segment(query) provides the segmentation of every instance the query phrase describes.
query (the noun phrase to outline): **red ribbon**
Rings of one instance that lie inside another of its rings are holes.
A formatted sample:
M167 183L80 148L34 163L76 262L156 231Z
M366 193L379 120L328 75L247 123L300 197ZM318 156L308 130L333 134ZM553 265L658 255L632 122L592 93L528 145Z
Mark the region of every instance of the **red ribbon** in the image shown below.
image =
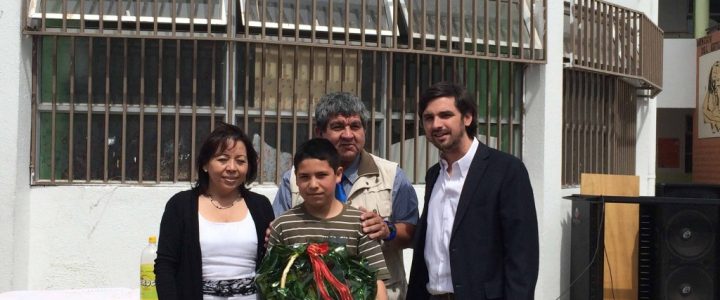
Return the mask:
M348 287L338 280L331 272L323 260L320 256L327 254L329 247L327 243L313 243L308 245L306 252L307 251L312 267L317 288L324 300L333 300L328 293L323 280L327 280L338 293L341 300L352 300L352 296Z

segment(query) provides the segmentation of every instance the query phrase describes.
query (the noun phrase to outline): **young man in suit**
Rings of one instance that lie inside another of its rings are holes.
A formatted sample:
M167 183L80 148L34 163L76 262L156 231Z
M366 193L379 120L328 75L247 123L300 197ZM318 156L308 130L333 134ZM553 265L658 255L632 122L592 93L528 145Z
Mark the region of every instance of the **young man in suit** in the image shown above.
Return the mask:
M426 175L425 208L416 228L414 251L407 299L533 299L538 274L539 258L538 226L533 194L527 171L523 163L515 157L488 147L477 140L476 135L477 126L475 102L463 87L447 82L433 84L421 97L419 110L426 136L440 151L441 161L429 169Z

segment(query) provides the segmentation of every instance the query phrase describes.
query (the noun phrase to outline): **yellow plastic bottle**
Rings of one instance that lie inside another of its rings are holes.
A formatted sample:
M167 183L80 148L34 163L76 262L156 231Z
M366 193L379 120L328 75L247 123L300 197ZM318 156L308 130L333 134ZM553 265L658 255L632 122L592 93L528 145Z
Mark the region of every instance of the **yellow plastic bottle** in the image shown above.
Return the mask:
M143 249L141 257L140 274L140 300L157 300L158 298L156 289L154 267L154 262L156 257L157 247L157 236L150 236L148 240L148 245Z

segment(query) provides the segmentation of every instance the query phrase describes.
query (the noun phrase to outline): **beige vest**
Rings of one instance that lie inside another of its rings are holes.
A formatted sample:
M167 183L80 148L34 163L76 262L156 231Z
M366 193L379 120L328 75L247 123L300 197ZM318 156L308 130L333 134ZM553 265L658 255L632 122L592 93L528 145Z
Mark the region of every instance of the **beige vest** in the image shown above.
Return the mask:
M358 168L358 178L352 187L348 197L348 204L356 208L363 207L369 210L375 210L386 219L392 212L392 189L394 180L397 170L397 163L391 162L363 151ZM383 253L392 279L387 284L388 288L400 288L403 296L407 285L405 277L405 272L403 262L402 250L394 250L383 243ZM303 202L298 189L294 172L292 172L290 178L290 189L293 207Z

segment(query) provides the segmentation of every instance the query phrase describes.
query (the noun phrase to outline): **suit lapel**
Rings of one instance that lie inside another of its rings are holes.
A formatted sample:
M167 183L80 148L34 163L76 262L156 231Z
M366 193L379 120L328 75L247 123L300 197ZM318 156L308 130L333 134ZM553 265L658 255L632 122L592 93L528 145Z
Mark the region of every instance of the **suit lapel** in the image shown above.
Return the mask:
M423 247L420 249L424 249L425 240L426 236L427 222L428 214L429 202L432 190L439 175L440 169L439 164L436 164L428 170L428 173L426 177L426 182L424 200L424 207L420 222L419 223L419 228L416 229L416 235L419 235L417 241L420 241L420 243Z
M438 164L434 166L429 170L428 175L426 179L426 185L424 198L425 206L426 208L429 203L430 196L437 179L439 177L439 173L441 169Z
M478 198L479 193L475 191L480 187L483 177L488 165L488 161L487 159L490 153L489 148L482 143L479 144L464 182L453 224L451 235L451 240L466 213L471 202L476 201L481 201Z

